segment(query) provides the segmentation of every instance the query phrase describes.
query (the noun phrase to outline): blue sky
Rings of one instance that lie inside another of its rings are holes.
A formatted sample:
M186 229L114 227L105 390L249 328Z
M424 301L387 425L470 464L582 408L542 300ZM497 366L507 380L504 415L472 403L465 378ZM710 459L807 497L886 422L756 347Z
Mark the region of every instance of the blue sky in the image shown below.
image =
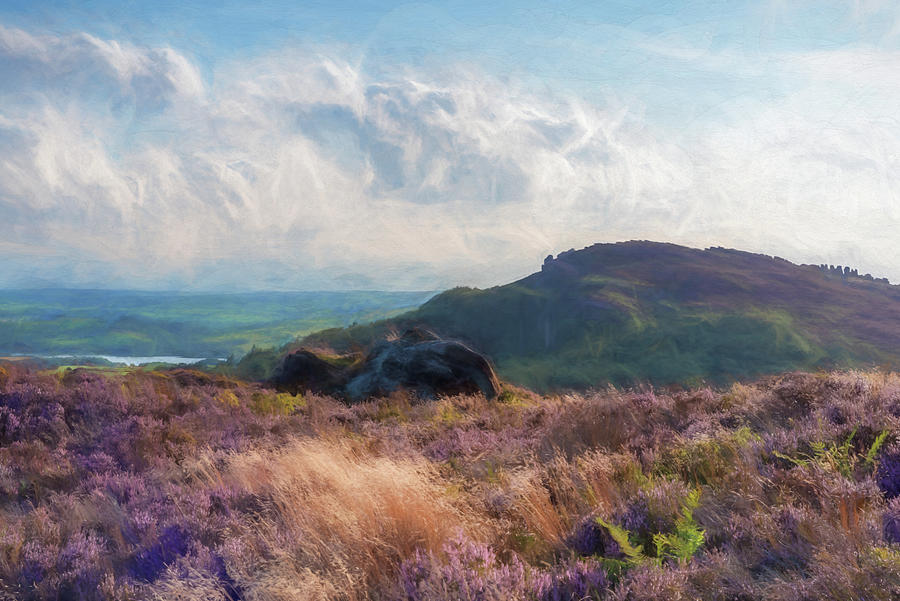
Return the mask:
M7 2L0 4L0 235L0 285L223 289L440 288L460 284L493 285L533 272L546 254L598 242L645 238L698 246L721 245L774 254L799 262L848 264L900 280L900 255L893 236L899 225L900 133L895 99L900 88L900 11L890 2L427 3Z
M660 115L708 112L729 95L748 93L752 83L683 57L662 55L658 47L684 50L688 55L731 51L742 55L749 63L771 52L826 51L848 46L897 47L890 5L843 2L717 2L439 2L267 2L19 2L5 2L0 11L4 23L29 30L65 34L87 32L104 39L123 41L146 47L170 46L187 55L211 81L219 64L284 48L335 45L368 72L377 73L403 66L431 67L462 62L474 64L493 74L512 77L574 92L599 102L611 92L627 96L638 95L645 108ZM692 98L695 103L671 102L645 92L662 87L671 94ZM762 97L790 83L771 80L753 90ZM694 108L698 93L710 99Z

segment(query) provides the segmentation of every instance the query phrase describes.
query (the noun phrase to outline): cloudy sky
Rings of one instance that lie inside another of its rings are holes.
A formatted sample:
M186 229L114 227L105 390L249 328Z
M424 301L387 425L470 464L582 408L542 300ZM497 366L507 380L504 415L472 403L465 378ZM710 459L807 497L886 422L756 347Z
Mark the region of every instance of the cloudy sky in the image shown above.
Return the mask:
M6 0L0 4L0 287L47 286L164 289L438 289L461 284L489 287L536 271L545 255L598 242L648 238L700 247L720 245L782 256L796 262L847 264L897 282L900 278L900 15L896 2L761 1L747 2L456 2L414 3L321 1L298 3L83 1L51 2Z

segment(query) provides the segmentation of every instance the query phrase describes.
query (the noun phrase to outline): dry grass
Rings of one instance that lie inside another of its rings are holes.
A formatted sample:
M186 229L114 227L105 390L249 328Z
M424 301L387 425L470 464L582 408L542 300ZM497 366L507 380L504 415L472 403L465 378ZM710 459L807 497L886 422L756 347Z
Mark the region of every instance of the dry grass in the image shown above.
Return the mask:
M522 520L528 531L533 533L556 549L561 548L576 522L585 515L597 511L608 513L615 507L620 495L613 480L615 470L613 458L602 452L595 451L569 461L561 454L557 455L540 469L523 470L514 487L516 499L514 514Z
M452 502L446 493L447 486L429 463L420 459L400 459L371 455L362 445L346 439L303 439L273 451L252 451L233 455L221 470L208 465L201 476L208 483L248 493L263 501L264 510L247 526L261 535L257 544L267 548L270 558L244 587L254 599L365 599L370 591L386 589L396 580L396 566L418 548L436 550L459 529L474 533L481 525L469 508Z

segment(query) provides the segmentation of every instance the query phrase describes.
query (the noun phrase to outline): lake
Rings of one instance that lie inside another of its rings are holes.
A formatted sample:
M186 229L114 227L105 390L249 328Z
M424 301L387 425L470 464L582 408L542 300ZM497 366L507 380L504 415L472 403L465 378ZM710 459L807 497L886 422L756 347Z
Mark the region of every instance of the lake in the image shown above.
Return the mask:
M96 354L81 354L77 355L30 355L37 357L47 359L72 359L74 363L87 359L103 359L112 363L123 364L131 366L136 366L157 363L180 364L191 364L207 360L207 358L201 357L157 356L116 356ZM226 359L218 358L217 361L223 361Z

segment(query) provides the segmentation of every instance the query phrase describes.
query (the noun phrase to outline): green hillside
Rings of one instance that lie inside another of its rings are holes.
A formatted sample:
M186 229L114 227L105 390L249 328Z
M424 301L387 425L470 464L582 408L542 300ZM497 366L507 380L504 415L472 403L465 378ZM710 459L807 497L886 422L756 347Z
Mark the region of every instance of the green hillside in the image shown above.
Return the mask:
M720 382L787 370L900 364L900 289L855 272L791 263L783 259L720 248L701 250L648 241L598 245L548 258L541 271L511 284L487 289L457 288L437 295L416 311L370 325L328 330L307 337L302 344L328 346L339 352L361 350L380 336L415 325L430 328L443 336L459 338L490 355L503 379L539 390L592 387L606 384Z

